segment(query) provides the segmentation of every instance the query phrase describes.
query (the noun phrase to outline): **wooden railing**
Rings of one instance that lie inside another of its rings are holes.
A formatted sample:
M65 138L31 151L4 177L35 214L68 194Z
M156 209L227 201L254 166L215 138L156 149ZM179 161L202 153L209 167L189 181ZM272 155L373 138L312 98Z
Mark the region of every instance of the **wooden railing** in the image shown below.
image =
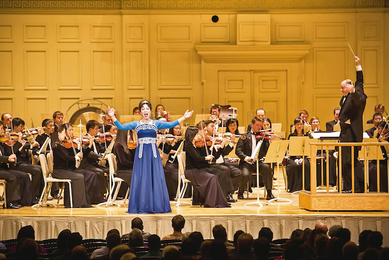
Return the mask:
M333 211L350 210L389 210L389 196L387 192L380 192L380 178L379 155L382 155L381 146L389 146L389 143L383 142L344 143L330 142L323 143L320 142L316 143L311 143L310 154L311 160L310 187L310 191L299 192L300 199L299 202L300 207L312 210L329 210ZM342 151L341 147L351 147L351 193L342 193L343 188L342 183L343 176L342 169ZM356 193L355 188L355 177L354 147L361 147L360 157L364 158L364 185L362 193ZM326 168L324 173L326 176L326 187L325 191L317 192L316 166L317 150L322 150L326 152ZM329 147L335 147L339 147L338 152L338 165L337 186L335 190L330 188L329 183L329 163L330 151ZM368 192L369 174L369 157L370 159L373 153L377 164L377 192ZM387 164L387 172L389 172L389 164ZM389 177L387 184L389 189Z

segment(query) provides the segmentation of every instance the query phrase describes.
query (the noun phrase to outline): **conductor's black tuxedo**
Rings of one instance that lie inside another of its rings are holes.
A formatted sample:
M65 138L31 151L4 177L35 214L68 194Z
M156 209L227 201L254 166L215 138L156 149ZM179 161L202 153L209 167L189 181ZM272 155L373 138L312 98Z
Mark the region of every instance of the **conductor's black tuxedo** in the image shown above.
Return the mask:
M363 123L362 118L366 103L367 96L365 95L363 85L363 75L362 71L357 71L357 80L355 83L355 92L350 93L346 96L341 98L340 103L341 109L339 114L339 118L341 127L341 133L339 138L340 142L362 142L363 136ZM344 190L351 190L351 147L343 147L342 152L342 168L344 179ZM357 158L360 147L355 147L354 155L355 171L355 190L357 191L363 188L359 186L363 184L363 170L361 165Z
M242 135L238 142L236 146L235 153L240 159L239 165L242 172L242 178L239 184L239 194L242 194L247 183L251 178L251 174L256 171L256 163L252 164L249 163L244 160L247 157L251 157L252 151L252 141L253 135L250 131L250 133L246 133ZM262 181L268 191L268 197L269 195L269 189L271 195L272 183L272 174L270 165L266 164L259 160L258 167L259 165L259 171L262 176ZM268 140L263 140L263 142L258 155L258 159L265 157L270 144ZM256 144L260 141L256 139Z

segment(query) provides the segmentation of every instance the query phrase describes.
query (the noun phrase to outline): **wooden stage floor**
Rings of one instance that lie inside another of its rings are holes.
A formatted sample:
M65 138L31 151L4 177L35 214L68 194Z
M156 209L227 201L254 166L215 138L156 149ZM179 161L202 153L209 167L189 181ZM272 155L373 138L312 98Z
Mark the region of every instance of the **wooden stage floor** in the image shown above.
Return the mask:
M222 224L228 229L228 238L232 239L234 232L240 229L251 233L256 237L261 227L268 226L273 230L275 239L289 237L292 231L297 228L313 228L316 222L320 220L326 223L329 227L336 224L349 228L352 233L352 241L357 242L359 233L365 229L378 230L384 233L384 245L389 247L389 211L369 212L365 211L359 212L312 212L299 207L299 194L294 195L285 191L282 176L277 176L281 189L280 197L290 199L292 203L277 202L261 207L257 205L244 205L249 202L256 202L256 188L249 198L231 204L231 208L207 208L189 205L190 199L184 199L182 205L178 207L171 203L172 213L164 214L126 214L127 206L122 199L116 202L121 206L113 206L107 207L94 205L94 208L82 209L69 209L60 205L40 208L26 207L17 210L0 208L0 240L15 238L20 227L30 224L34 226L37 239L44 239L56 237L59 232L66 228L80 232L84 238L104 238L107 231L112 228L117 228L122 234L130 231L131 221L135 216L139 216L144 220L145 230L162 236L171 233L171 217L177 214L183 215L187 222L184 232L201 231L205 238L212 238L212 227L216 224ZM263 196L263 189L260 193L260 202L266 202ZM54 200L49 202L50 206L57 203ZM278 195L275 189L272 194Z

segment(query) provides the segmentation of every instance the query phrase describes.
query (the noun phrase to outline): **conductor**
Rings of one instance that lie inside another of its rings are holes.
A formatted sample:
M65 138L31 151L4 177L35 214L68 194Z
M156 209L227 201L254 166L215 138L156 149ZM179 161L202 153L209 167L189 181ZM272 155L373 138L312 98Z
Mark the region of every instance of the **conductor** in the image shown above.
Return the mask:
M367 96L365 95L363 85L363 77L362 68L360 64L360 59L356 56L354 57L356 68L356 72L357 80L354 85L350 79L347 79L341 82L341 92L344 94L340 101L341 109L339 113L339 118L341 129L340 137L339 138L340 142L361 142L363 138L363 123L362 118L366 103ZM352 169L351 160L351 147L342 147L342 170L344 178L344 192L348 193L351 192L352 187L351 180ZM355 190L357 192L363 192L363 170L361 164L357 158L360 147L356 146L355 145L354 150L355 178L354 176Z

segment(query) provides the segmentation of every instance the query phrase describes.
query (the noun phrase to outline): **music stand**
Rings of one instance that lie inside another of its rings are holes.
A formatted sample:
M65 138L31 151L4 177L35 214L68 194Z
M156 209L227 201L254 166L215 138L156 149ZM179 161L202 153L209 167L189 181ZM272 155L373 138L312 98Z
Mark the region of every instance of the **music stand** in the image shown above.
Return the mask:
M275 140L271 142L266 155L264 163L276 163L277 167L277 172L279 172L279 164L283 162L282 161L287 150L289 144L289 140ZM274 198L269 201L269 203L282 202L292 203L292 201L288 199L282 198L280 196L280 186L278 183L278 193L277 197ZM285 181L285 185L287 185L286 183Z
M305 143L309 141L309 137L305 136L303 137L291 136L289 142L289 156L302 156L302 191L304 191L305 181L304 174L305 176L305 169L304 164L305 160L305 156L310 154L305 153ZM296 191L291 194L295 195L300 191Z
M270 205L266 202L260 202L259 196L260 198L259 191L260 187L259 186L259 162L258 157L259 153L263 140L260 140L257 145L255 149L255 152L251 158L257 158L256 165L256 172L257 192L257 200L254 202L250 202L245 204L245 206L247 206L251 204L255 204L261 207L263 207L263 205Z

